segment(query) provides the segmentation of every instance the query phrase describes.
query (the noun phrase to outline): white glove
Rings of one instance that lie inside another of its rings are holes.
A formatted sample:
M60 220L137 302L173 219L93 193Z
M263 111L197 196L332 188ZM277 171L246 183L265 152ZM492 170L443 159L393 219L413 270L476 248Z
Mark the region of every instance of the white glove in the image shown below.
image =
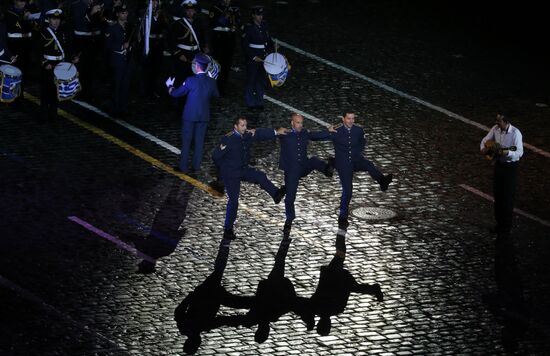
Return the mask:
M175 76L174 78L170 77L166 80L166 82L165 83L167 88L168 88L172 87L175 81Z

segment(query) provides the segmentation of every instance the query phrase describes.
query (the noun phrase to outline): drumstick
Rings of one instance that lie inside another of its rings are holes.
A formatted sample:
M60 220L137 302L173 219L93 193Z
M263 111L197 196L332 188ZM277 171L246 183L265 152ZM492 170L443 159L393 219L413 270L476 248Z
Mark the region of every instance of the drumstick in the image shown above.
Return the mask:
M74 65L72 61L71 61L69 69L70 71ZM80 56L82 52L79 52L78 55L75 56L75 58L79 58L79 56Z

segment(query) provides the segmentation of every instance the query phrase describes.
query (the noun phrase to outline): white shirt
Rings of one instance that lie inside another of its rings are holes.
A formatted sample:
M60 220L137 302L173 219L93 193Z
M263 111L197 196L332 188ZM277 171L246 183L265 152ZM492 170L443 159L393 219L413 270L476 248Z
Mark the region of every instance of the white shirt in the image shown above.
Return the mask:
M503 148L512 146L516 146L516 151L508 151L507 155L503 155L499 157L499 161L504 162L517 162L522 157L523 153L523 148L522 135L520 131L515 127L510 124L506 130L501 130L497 125L493 126L489 132L482 140L480 146L481 151L485 146L485 142L489 140L493 140L501 145Z

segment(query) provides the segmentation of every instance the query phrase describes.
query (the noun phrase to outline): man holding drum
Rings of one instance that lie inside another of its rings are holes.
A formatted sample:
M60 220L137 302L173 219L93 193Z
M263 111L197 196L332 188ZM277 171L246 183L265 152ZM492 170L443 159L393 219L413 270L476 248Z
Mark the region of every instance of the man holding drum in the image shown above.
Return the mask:
M33 26L30 17L30 13L27 8L27 0L14 0L13 5L6 13L7 44L13 54L17 56L17 65L23 74L21 82L21 93L16 102L18 104L23 97L24 85L29 73L30 58L32 43L32 32Z
M265 90L265 71L262 62L266 55L274 50L275 46L270 34L267 23L263 20L264 8L260 6L253 6L251 10L252 21L248 23L244 26L242 37L242 44L245 55L246 67L246 77L245 102L248 108L253 109L263 109L263 98Z
M57 110L59 101L58 96L54 73L55 66L69 57L69 50L66 39L65 34L59 30L61 22L62 9L53 9L45 12L48 24L41 32L42 54L41 92L41 98L40 96L42 114L49 119L53 119L57 118ZM78 62L78 57L73 57L71 62L74 64Z

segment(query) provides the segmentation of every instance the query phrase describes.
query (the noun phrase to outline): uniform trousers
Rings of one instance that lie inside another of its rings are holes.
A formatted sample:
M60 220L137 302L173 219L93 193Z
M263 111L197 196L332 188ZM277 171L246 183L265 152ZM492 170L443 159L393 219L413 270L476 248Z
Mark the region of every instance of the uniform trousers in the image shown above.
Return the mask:
M494 213L498 228L504 230L508 230L511 228L513 215L514 203L517 180L518 162L510 162L504 163L496 160L495 165L493 185L494 201Z
M243 181L255 184L259 184L261 188L267 192L271 197L275 196L277 189L271 181L267 177L265 173L250 167L245 167L242 172L242 175L238 177L223 177L223 181L225 186L228 197L228 200L226 212L226 217L224 227L226 229L232 229L237 216L238 206L238 202L240 191L240 182Z
M372 178L377 182L380 183L383 175L371 161L361 157L360 159L352 162L343 167L337 165L336 168L337 169L342 187L342 192L339 217L347 219L349 212L349 205L352 197L353 179L353 173L360 171L367 171Z
M314 170L324 173L327 167L327 163L315 157L312 157L307 160L305 164L300 166L297 169L285 170L285 181L286 193L284 202L285 202L286 221L291 221L295 219L295 208L294 204L296 197L298 187L300 178L305 177Z

